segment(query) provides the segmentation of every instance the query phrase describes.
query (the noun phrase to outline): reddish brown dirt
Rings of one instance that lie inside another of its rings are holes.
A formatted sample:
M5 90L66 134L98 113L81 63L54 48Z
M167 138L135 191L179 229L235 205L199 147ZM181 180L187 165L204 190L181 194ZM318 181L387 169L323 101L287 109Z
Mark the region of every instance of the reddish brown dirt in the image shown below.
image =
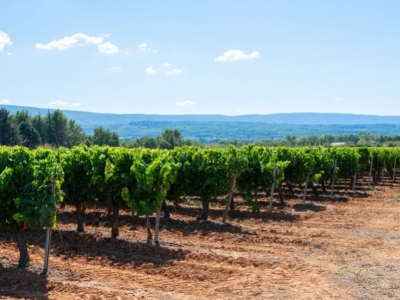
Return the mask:
M43 232L29 232L27 236L33 265L26 270L19 271L14 268L19 255L10 233L0 231L0 299L211 299L400 299L400 186L396 185L375 186L367 192L350 193L332 198L326 196L307 200L306 205L301 204L300 194L287 201L287 207L274 206L272 215L265 211L268 199L261 197L260 202L262 209L260 213L252 213L237 198L238 208L230 214L229 225L220 224L223 203L212 206L210 222L196 223L195 218L200 213L200 206L193 204L171 208L173 220L161 221L160 248L146 244L145 219L131 217L127 211L121 211L120 237L115 241L111 241L109 223L104 208L91 208L87 210L85 232L80 234L74 232L75 226L73 207L68 207L59 213L59 229L53 230L49 275L46 280L38 276L42 269L44 236ZM65 250L62 245L59 232L63 238Z

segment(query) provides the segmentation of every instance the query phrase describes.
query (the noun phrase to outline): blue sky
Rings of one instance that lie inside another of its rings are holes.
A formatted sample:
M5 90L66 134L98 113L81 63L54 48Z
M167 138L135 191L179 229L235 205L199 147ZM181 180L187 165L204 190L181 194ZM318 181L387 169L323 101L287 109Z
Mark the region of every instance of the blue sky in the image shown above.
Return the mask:
M263 0L234 1L183 1L179 0L141 1L40 1L1 0L0 5L0 104L6 104L113 113L182 114L219 114L232 115L295 112L331 112L388 115L400 115L400 1L339 1L271 1Z

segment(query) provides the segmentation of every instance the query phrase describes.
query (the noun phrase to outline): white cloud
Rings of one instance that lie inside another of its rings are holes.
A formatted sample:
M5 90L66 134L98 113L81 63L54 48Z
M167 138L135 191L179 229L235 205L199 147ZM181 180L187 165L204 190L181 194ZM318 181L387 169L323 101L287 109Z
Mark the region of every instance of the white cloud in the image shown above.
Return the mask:
M8 56L12 56L12 53L10 52L7 53Z
M181 69L174 68L166 73L169 75L178 74L183 72L183 70Z
M137 44L137 48L138 48L143 51L148 50L149 48L147 43L144 42L142 43L138 45Z
M7 99L2 99L4 100L0 100L0 104L9 104L12 102Z
M116 66L114 67L106 68L105 71L109 72L118 71L122 69L120 66Z
M7 45L11 46L13 43L7 33L4 32L0 30L0 52L3 52L4 47Z
M99 34L102 36L106 38L110 37L112 35L108 34Z
M156 73L156 70L154 69L150 66L149 68L145 69L146 74L147 73L151 73L149 74L153 73Z
M64 50L78 46L97 45L101 44L105 38L101 36L97 37L91 37L85 34L81 33L77 33L69 37L65 37L62 39L58 40L54 40L46 44L38 43L35 46L36 48L44 50L49 50L53 49Z
M228 50L228 51L223 54L223 55L216 58L215 57L215 61L228 62L232 62L245 59L258 59L260 56L259 52L255 51L250 54L247 54L240 50Z
M53 106L67 106L69 103L65 101L59 99L48 103L48 105Z
M173 104L176 106L182 106L180 107L187 106L192 106L197 105L197 102L195 101L183 101L181 102L177 102Z
M162 66L155 69L152 67L151 66L146 69L145 70L146 73L163 73L169 75L179 74L183 72L184 70L185 69L172 68L172 64L168 63L164 63Z
M77 102L73 103L70 105L77 107L83 105L81 103Z
M110 54L118 53L119 51L118 47L113 44L109 42L108 42L98 45L98 48L101 53Z

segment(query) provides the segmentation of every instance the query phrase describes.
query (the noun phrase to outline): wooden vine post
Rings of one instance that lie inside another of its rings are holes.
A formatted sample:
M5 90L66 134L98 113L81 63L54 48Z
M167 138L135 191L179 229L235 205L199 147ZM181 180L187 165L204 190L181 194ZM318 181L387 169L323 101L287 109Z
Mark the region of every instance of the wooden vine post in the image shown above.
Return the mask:
M384 167L382 169L382 177L381 181L383 184L384 180L384 173L385 163L386 163L384 160Z
M41 277L45 278L47 277L49 261L50 252L51 242L51 227L47 227L46 230L46 239L44 249L45 250L44 263L43 270L41 274ZM55 201L54 197L55 191L55 185L54 180L51 181L52 189L52 200Z
M337 159L335 159L334 163L334 167L332 180L331 191L331 198L333 195L335 180L337 165Z
M269 212L272 212L272 205L274 189L275 185L276 169L277 168L275 164L274 166L273 173L273 180L271 188L270 198L269 207Z
M372 155L371 160L369 174L368 185L368 189L370 186L371 179L372 173L373 161L373 157Z
M307 177L304 189L303 196L303 203L305 203L305 202L307 191L309 179L309 173L307 173Z
M394 162L393 171L393 179L392 177L393 183L395 181L395 177L396 167L397 157L396 157Z
M162 203L161 203L157 211L156 216L155 232L154 236L154 240L156 245L159 246L159 242L158 239L160 223L160 218Z
M231 185L228 197L222 219L222 223L225 223L228 215L228 213L233 196L234 188L236 183L237 173L235 173L231 183Z

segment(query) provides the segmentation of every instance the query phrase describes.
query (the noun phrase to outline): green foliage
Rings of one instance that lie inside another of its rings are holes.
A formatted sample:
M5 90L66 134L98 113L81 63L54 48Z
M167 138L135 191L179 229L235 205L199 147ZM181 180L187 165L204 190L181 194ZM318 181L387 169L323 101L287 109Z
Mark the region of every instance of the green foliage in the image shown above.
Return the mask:
M39 149L33 152L23 147L0 147L0 227L3 227L15 230L25 223L30 228L40 229L54 226L56 221L56 203L62 200L62 195L61 186L63 179L63 171L60 164L56 159L55 153L49 150ZM55 194L53 199L52 182L54 182Z
M112 133L109 129L105 129L101 126L94 129L94 133L93 136L89 137L93 145L106 146L118 146L119 144L119 138L117 133L113 132Z
M24 121L19 124L19 131L21 139L21 144L26 147L30 149L36 148L38 146L42 144L41 138L37 130L31 125L26 121Z
M13 121L9 113L6 109L2 108L0 110L0 145L6 145L11 146L19 144L21 142L20 139L17 127Z
M62 188L65 194L64 201L69 204L75 204L79 202L90 200L92 199L92 188L89 187L92 179L90 155L89 147L85 146L77 146L70 150L60 147L57 153L64 171L64 180Z
M232 182L236 177L236 188L255 212L259 209L251 193L257 188L270 189L272 184L279 185L285 180L298 184L304 184L308 175L311 181L325 181L333 177L333 162L337 158L337 178L347 178L359 172L368 171L372 155L374 158L373 171L378 172L385 168L390 172L395 160L400 164L400 148L351 148L347 147L333 148L292 148L288 147L270 148L249 145L239 148L232 147L220 149L189 146L177 147L171 150L137 148L131 149L116 147L96 147L78 146L69 150L61 147L56 151L40 149L32 151L24 147L8 147L0 146L0 227L16 229L24 222L31 228L44 228L55 224L56 203L61 201L65 192L65 201L70 204L91 199L102 199L110 203L126 204L134 214L149 215L156 211L165 198L175 200L185 196L200 196L202 200L208 200L228 193ZM52 179L55 183L55 200L52 193ZM276 166L275 181L273 175Z
M252 195L252 191L259 187L267 190L271 188L272 184L280 185L284 179L285 168L289 165L289 161L278 161L277 150L272 148L258 147L251 145L248 146L244 146L241 150L244 156L247 157L247 164L241 173L236 182L237 189L241 192L242 197L246 200L251 207L253 211L259 211L259 208ZM275 167L275 181L273 175Z

